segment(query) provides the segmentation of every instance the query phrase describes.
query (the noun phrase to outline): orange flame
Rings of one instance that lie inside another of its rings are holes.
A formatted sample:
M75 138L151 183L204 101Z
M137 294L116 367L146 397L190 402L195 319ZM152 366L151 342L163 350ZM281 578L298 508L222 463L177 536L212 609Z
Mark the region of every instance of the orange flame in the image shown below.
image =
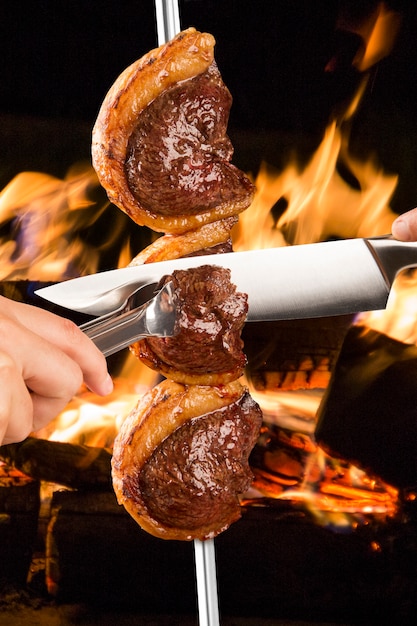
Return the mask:
M364 51L356 56L354 63L359 71L364 71L373 66L383 58L389 55L394 45L401 23L401 18L400 14L387 8L386 4L382 2L376 9L370 21L365 26L360 29L362 35L365 42L365 46Z
M394 218L389 202L397 183L397 176L385 174L374 160L361 161L350 155L348 138L341 124L334 122L329 125L317 150L305 167L301 169L295 157L281 173L263 164L256 181L257 192L252 206L242 214L233 235L235 250L286 245L324 240L330 237L374 236L389 232ZM34 238L34 243L28 251L17 242L1 242L0 251L9 276L38 279L54 274L58 280L67 273L75 255L87 259L82 271L95 272L98 251L85 250L80 241L68 241L68 235L80 224L93 224L98 212L88 199L88 190L98 183L91 169L82 172L71 172L64 181L45 175L22 173L0 194L0 223L16 219L24 234ZM271 419L289 433L291 447L302 445L309 456L306 467L300 469L305 479L295 488L291 474L294 468L288 467L282 473L289 472L286 486L274 484L272 491L268 488L268 496L302 502L313 510L321 522L325 511L327 523L330 515L341 524L346 523L346 514L392 514L396 507L396 493L383 486L371 484L366 475L357 468L340 466L318 449L313 439L316 411L330 374L323 371L317 378L317 388L303 391L301 378L298 391L293 391L290 383L287 390L267 393L250 390L264 412L266 423ZM121 423L132 409L140 395L156 383L156 375L129 354L124 369L117 378L113 395L104 401L83 389L57 418L37 436L54 440L110 448ZM287 207L278 220L274 218L272 209L282 199ZM127 242L120 254L120 265L128 265L130 250ZM353 188L339 172L343 169L358 182ZM347 114L352 114L360 95ZM255 480L254 491L260 488Z
M43 430L36 432L36 437L50 440L112 449L116 435L123 421L137 403L139 397L156 384L157 374L145 366L128 352L121 372L115 379L114 389L111 395L104 398L99 397L84 388L78 393L65 409L49 424Z
M241 215L233 234L233 244L235 251L315 242L335 238L370 237L390 233L392 223L396 216L389 206L398 181L398 176L384 172L375 159L360 160L350 154L348 128L343 123L334 121L329 125L317 150L304 168L300 167L295 156L281 173L263 163L255 182L257 191L251 207ZM316 412L329 379L324 373L317 378L319 388L299 390L290 389L258 392L251 388L251 393L263 410L265 423L292 433L291 448L297 448L295 441L298 436L308 457L304 467L298 467L291 454L285 455L278 449L276 458L270 457L268 463L277 464L279 479L268 469L255 468L255 479L251 494L256 499L259 495L302 503L311 510L320 523L352 526L352 520L368 514L386 516L396 515L398 505L398 492L389 486L370 478L361 469L331 458L316 446L314 438ZM409 336L411 323L417 331L417 298L414 297L414 312L405 317L402 326ZM364 82L345 114L345 120L354 114L364 90ZM409 299L413 281L409 276L401 278ZM279 201L287 207L278 219L274 219L274 209ZM392 308L397 308L403 299L397 290L391 299ZM304 477L298 484L297 471ZM270 372L271 378L280 373ZM389 327L393 322L385 322Z
M371 237L390 233L392 223L396 216L388 204L397 186L398 176L385 174L381 167L371 159L363 162L349 154L348 137L344 136L340 126L335 121L328 126L321 143L306 167L301 171L295 160L280 173L263 164L255 182L257 191L253 204L240 217L239 222L233 234L234 250L243 250L322 241L331 238ZM288 207L276 223L271 210L279 200L284 200ZM357 183L354 188L340 175L341 163Z
M370 328L386 335L398 341L410 344L417 344L417 270L408 270L401 273L396 279L391 290L388 302L388 306L385 310L363 313L358 316L356 323L361 325L365 325Z
M95 172L90 165L73 165L63 180L40 172L21 172L0 192L0 225L5 231L8 225L12 235L0 239L0 280L58 281L75 276L96 272L101 251L85 243L76 233L93 225L108 206L108 202L99 207L90 197L99 186ZM155 374L127 353L126 360L111 397L103 400L83 388L59 416L35 436L51 440L111 448L121 422L137 402L137 397L155 384ZM127 265L131 258L128 240L119 254L119 266Z
M364 72L376 64L382 59L390 54L393 48L400 29L402 19L401 14L389 8L385 2L379 2L371 12L366 19L355 20L344 15L341 15L338 22L338 29L350 32L355 33L362 39L362 45L358 51L352 63L360 72Z
M78 229L90 227L97 219L104 207L98 209L96 205L88 196L99 185L92 167L73 166L64 180L38 172L23 172L16 176L4 189L0 195L0 227L9 224L12 232L11 236L0 240L0 280L16 280L57 281L67 277L96 272L99 257L99 251L87 245L74 235Z

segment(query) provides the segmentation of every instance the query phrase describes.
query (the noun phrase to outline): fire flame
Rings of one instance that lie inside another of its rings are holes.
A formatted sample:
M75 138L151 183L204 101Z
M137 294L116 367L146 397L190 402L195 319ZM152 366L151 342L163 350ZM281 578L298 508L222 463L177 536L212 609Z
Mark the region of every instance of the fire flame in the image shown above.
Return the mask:
M358 316L356 323L375 330L403 343L417 345L417 270L406 270L399 274L396 279L391 290L386 310L367 312Z
M95 203L88 198L92 190L99 185L92 167L73 166L64 180L39 172L22 172L9 183L0 194L0 228L9 230L8 236L0 240L0 259L1 263L0 276L1 280L17 280L56 281L86 273L96 272L100 252L84 243L74 234L79 230L91 226L104 208L97 210Z
M364 72L376 64L383 58L390 54L394 46L401 24L402 19L401 14L389 8L385 2L380 2L375 6L366 19L355 20L351 17L341 14L338 21L338 29L348 31L354 33L361 39L362 43L354 58L352 63L360 72Z
M343 122L333 121L328 127L317 150L304 168L300 167L295 156L281 173L263 163L255 182L258 191L250 208L241 215L233 234L234 250L246 250L323 241L332 238L372 237L390 233L395 214L389 206L398 181L397 175L385 173L373 157L363 161L349 153L349 131ZM367 514L388 516L396 514L398 493L395 489L367 476L361 469L329 456L314 443L315 416L324 388L306 391L256 391L248 381L252 394L264 411L265 427L259 443L266 445L262 464L254 467L255 479L246 503L252 503L262 497L302 503L312 511L320 523L331 523L343 528L358 522ZM395 333L397 339L417 341L417 298L412 294L416 279L407 274L396 281L388 310L363 314L356 323L377 324L382 332ZM360 100L362 84L346 115L352 116ZM301 445L304 453L303 463L294 460L294 452ZM276 220L273 212L281 204L286 208ZM289 442L285 439L288 432L292 433ZM318 378L322 383L326 376L322 375ZM268 446L275 441L270 452Z
M305 167L301 169L295 157L281 173L263 164L255 181L257 192L252 206L242 214L233 235L234 250L307 243L337 237L374 236L389 232L394 218L389 202L397 183L396 175L387 175L373 159L361 162L349 154L349 144L343 124L331 122L317 150ZM266 425L262 437L270 437L270 428L279 431L280 450L269 455L266 469L255 468L255 482L246 502L265 497L292 500L310 507L319 520L340 517L338 524L346 524L346 515L362 516L368 513L390 515L396 509L396 491L371 481L364 472L327 456L314 442L315 413L329 378L322 371L316 380L323 388L295 391L261 392L250 390L264 412ZM83 170L74 168L64 180L33 172L22 173L8 185L0 195L0 224L10 224L15 237L0 242L3 279L61 280L72 275L96 272L99 251L92 249L71 233L94 224L104 207L96 207L89 199L89 193L98 183L90 167ZM156 383L156 375L129 354L111 397L105 401L82 389L64 411L47 427L35 436L52 440L111 448L120 425L136 403L139 396ZM272 210L280 201L286 209L276 220ZM304 465L294 462L293 451L299 449L304 456ZM121 265L129 262L129 249L126 245L121 254ZM353 189L341 174L341 170L350 172L349 178L357 181ZM411 327L412 313L402 319L402 327ZM392 326L392 322L384 321L381 314L376 314L381 325ZM397 294L396 305L404 300Z
M390 233L392 223L396 216L388 204L398 183L398 176L385 174L381 167L371 159L363 162L349 154L348 139L343 133L343 127L335 121L328 126L322 141L305 169L300 170L295 158L281 173L262 163L256 182L257 193L251 207L241 215L234 233L233 245L235 250L243 250L276 247L282 245L310 243L336 238L371 237ZM277 221L273 217L272 209L282 200L287 208ZM357 184L353 188L340 174L342 163L344 171L348 171Z
M139 397L156 384L156 375L127 352L123 368L114 381L114 389L111 395L102 399L84 388L79 392L60 415L48 425L36 433L37 437L49 440L112 449L115 437L123 421L137 403Z
M0 279L4 281L27 280L53 282L97 271L101 250L88 244L77 233L86 230L95 224L108 205L107 201L100 205L92 198L99 185L95 172L90 164L74 164L63 180L41 172L21 172L0 192L0 232L8 233L0 239ZM128 354L112 395L104 400L82 388L65 410L47 427L36 433L37 437L58 441L111 448L121 422L133 407L139 395L154 385L156 375ZM128 240L119 252L119 266L127 265L130 260Z

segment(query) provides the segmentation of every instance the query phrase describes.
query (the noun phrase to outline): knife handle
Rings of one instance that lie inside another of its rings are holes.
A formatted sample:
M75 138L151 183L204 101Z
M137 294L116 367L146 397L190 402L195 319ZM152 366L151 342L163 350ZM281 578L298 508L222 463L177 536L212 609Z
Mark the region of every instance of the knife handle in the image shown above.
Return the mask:
M407 268L417 267L417 242L403 242L395 239L391 236L375 237L377 238L364 239L374 257L389 287L391 287L398 273Z

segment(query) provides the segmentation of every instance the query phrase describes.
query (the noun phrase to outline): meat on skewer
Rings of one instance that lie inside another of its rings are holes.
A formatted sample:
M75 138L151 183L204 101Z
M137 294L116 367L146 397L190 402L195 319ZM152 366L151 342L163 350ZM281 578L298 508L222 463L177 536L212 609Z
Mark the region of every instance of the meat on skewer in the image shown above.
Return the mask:
M231 250L231 229L237 222L238 214L251 204L255 188L246 175L231 164L233 149L226 132L232 99L214 60L214 37L190 28L163 46L150 52L124 71L111 88L102 105L93 132L92 157L96 172L111 201L138 223L164 234L132 260L131 265L171 259L193 254L213 253L213 264L172 274L179 306L179 335L170 338L142 340L132 347L133 352L147 365L167 378L148 392L124 422L115 442L112 463L113 484L118 500L141 526L151 534L167 539L193 540L214 537L240 517L239 496L247 490L252 480L248 459L261 427L262 411L239 381L246 364L241 334L247 311L247 298L230 282L230 271L215 266L215 254Z

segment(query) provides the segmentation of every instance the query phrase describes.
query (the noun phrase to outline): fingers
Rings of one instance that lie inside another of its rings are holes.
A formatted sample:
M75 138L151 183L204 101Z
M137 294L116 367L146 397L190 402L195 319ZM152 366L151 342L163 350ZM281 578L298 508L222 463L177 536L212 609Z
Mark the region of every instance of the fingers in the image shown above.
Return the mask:
M417 241L417 207L405 213L397 218L394 222L392 226L392 233L395 238L402 241Z
M84 381L95 394L106 395L112 391L113 383L108 373L105 358L89 339L71 322L35 307L10 301L0 296L0 442L3 438L5 443L22 440L31 432L44 426L61 412L79 389Z
M107 369L107 364L104 356L74 323L67 319L59 317L41 309L20 303L14 303L20 306L12 308L15 319L27 329L54 346L64 353L67 357L77 365L81 371L84 382L95 394L106 395L113 390L113 384ZM74 374L74 369L66 359L62 364L56 352L50 355L49 365L52 377L56 378L52 365L55 363L54 358L58 359L57 365L63 365L57 372L57 376L63 376L63 369L70 368L67 374L68 383L71 384L70 376Z
M0 351L0 379L1 383L0 390L0 444L5 444L20 441L27 437L32 430L32 401L28 390L15 364L8 354Z
M13 402L10 421L18 422L30 420L31 429L35 430L49 422L62 410L79 389L83 381L83 373L78 363L71 358L58 347L22 326L17 322L8 318L0 318L0 332L2 349L12 363L6 371L7 358L3 357L4 378L2 377L2 386L5 390L5 379L10 383L9 401ZM23 409L18 401L18 394L23 393L22 388L24 392L26 414L23 414ZM31 401L29 407L27 401L28 394Z

